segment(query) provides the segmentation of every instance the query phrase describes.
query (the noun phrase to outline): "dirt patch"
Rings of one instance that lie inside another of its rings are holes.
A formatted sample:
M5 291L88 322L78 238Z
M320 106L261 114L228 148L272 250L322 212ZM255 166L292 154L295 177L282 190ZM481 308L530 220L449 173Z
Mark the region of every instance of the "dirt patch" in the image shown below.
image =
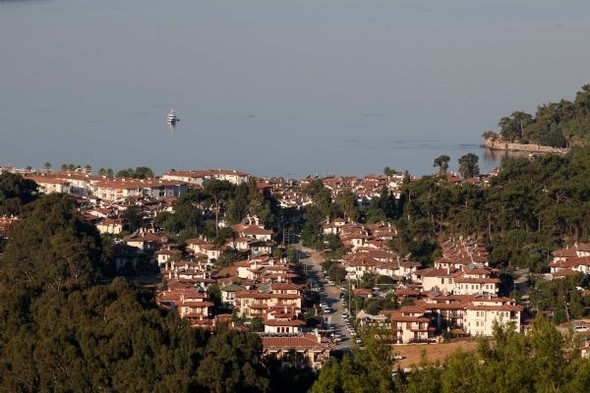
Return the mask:
M570 333L575 326L585 326L590 328L590 319L579 319L577 320L573 320L561 324L556 326L557 330L564 334ZM574 333L586 337L590 335L590 331L584 331L578 332L574 331Z
M421 355L423 351L426 353L427 359L431 362L439 361L442 362L448 356L460 348L464 351L473 351L477 349L477 340L462 340L448 343L432 344L425 344L421 345L417 344L403 345L398 345L394 346L394 351L406 357L398 362L396 365L403 369L411 368L419 364L421 359Z
M310 258L313 263L318 265L322 262L324 261L324 257L323 257L321 252L314 250L309 249L308 251L310 252Z
M237 267L233 266L229 266L219 270L216 275L218 277L228 277L226 276L233 277L237 277Z

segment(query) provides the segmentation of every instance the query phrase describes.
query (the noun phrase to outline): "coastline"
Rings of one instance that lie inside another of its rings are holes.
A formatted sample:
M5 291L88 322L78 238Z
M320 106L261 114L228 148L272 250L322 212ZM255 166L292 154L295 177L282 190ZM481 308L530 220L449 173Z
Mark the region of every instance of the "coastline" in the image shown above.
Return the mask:
M490 150L511 151L519 152L540 153L566 154L571 150L568 148L557 148L549 146L545 146L536 144L527 144L515 143L503 142L491 141L488 138L482 146Z

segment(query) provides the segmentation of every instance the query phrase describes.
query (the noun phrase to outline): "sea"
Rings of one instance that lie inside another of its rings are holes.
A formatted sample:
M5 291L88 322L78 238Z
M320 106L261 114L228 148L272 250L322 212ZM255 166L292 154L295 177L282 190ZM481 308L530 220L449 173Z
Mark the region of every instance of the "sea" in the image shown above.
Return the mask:
M500 165L505 154L492 154L481 147L483 131L496 128L500 118L519 108L533 110L538 103L572 97L584 81L590 66L590 51L584 51L590 8L585 2L576 2L569 8L550 1L540 0L516 5L506 0L475 6L473 1L426 2L327 0L272 1L266 0L0 0L0 166L41 167L48 161L55 169L65 163L119 169L146 165L159 174L171 169L225 168L242 170L261 177L280 176L298 178L308 176L381 174L386 167L420 176L437 172L432 161L442 153L451 157L449 171L458 171L458 158L467 153L476 153L483 174ZM181 119L174 128L166 123L166 114L173 108Z

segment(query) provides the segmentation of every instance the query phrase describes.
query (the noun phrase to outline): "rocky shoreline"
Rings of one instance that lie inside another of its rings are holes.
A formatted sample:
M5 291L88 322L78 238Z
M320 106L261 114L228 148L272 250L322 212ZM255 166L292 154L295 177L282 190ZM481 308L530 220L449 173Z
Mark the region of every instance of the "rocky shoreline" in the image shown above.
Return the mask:
M512 143L500 141L493 141L488 138L482 146L491 150L512 151L535 153L545 153L566 154L571 150L568 148L557 148L549 146L545 146L536 144L530 144Z

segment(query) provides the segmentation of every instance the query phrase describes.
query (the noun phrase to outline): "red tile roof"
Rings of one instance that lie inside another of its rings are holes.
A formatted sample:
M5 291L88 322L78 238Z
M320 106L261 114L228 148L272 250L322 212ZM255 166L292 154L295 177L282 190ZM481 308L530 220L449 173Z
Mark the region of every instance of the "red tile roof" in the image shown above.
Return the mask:
M321 351L331 350L332 347L327 340L323 339L319 343L317 336L310 334L302 334L304 335L292 336L266 337L261 337L263 347L265 350L280 349L287 349Z
M262 323L267 326L304 326L306 325L305 321L299 320L283 320L269 319L271 320L266 320Z

